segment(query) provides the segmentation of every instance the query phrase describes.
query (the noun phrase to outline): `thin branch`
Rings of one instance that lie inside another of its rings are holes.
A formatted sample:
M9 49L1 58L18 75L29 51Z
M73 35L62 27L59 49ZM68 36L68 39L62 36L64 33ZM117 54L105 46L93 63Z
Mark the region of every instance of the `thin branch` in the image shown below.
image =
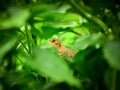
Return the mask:
M107 33L107 31L105 31L109 28L107 26L103 21L96 17L87 12L83 7L75 2L75 0L70 0L70 4L76 9L77 9L80 14L87 19L91 21L92 21L97 24Z

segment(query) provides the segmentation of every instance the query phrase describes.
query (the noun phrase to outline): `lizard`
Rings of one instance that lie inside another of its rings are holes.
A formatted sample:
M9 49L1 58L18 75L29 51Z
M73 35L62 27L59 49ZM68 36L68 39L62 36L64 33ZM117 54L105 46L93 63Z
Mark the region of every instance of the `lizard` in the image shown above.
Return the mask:
M53 38L48 41L49 43L50 44L58 50L58 51L61 55L62 56L68 55L66 56L70 57L74 57L77 52L73 50L71 50L65 46L64 46L60 40L56 38Z

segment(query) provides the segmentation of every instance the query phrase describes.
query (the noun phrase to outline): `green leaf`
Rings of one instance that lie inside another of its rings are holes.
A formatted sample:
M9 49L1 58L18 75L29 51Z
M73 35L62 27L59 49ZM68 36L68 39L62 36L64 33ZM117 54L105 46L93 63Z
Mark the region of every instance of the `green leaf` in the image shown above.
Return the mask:
M54 35L54 34L58 34L57 33L62 31L65 30L61 28L57 28L49 26L43 26L42 29L43 30L42 37L46 39L47 39Z
M108 41L105 45L103 49L104 55L107 60L107 61L111 67L115 68L120 70L120 49L119 51L120 47L120 41L114 40L112 41Z
M9 52L15 45L18 39L17 35L18 34L13 31L0 31L0 42L1 40L0 45L0 63L1 61L7 52Z
M74 58L75 61L83 61L87 56L87 55L91 53L94 49L93 47L90 47L77 53Z
M0 26L3 28L9 28L16 27L20 27L25 24L25 23L27 20L29 16L29 11L26 9L21 9L15 7L9 8L8 13L5 14L10 14L10 16L3 19L0 19Z
M93 33L95 34L90 34L92 35L88 34L79 38L72 47L73 48L77 50L81 50L85 49L90 46L96 46L96 48L99 48L101 44L103 44L105 40L104 35L101 33Z
M41 15L44 19L45 20L47 25L51 25L55 27L60 27L64 28L69 27L73 27L79 25L76 23L79 23L79 16L75 14L69 13L64 14L66 13L64 13L52 12L49 12L45 13L41 14Z
M72 72L65 61L58 55L54 53L49 49L40 49L39 47L35 47L33 50L34 57L33 58L28 56L25 58L24 58L23 62L27 64L30 67L35 70L40 74L48 77L57 82L65 82L71 85L77 86L77 87L81 86L81 85L78 80L78 79L73 76L72 73Z
M52 21L57 20L63 19L62 18L64 15L64 13L54 12L45 12L47 13L42 13L41 16L47 20L54 20Z

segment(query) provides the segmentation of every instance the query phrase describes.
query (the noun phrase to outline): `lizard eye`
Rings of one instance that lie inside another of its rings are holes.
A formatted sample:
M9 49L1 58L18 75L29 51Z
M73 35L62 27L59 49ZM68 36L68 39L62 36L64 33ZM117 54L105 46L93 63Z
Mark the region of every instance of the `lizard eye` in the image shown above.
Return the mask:
M52 42L55 42L55 39L53 39Z

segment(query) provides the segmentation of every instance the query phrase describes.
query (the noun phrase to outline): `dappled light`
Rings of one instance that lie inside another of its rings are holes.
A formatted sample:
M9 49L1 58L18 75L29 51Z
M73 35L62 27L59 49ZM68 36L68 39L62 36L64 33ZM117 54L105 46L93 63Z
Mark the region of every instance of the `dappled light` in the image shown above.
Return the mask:
M2 0L0 3L0 90L120 90L120 49L120 2L117 0L12 0L8 1L6 0Z

